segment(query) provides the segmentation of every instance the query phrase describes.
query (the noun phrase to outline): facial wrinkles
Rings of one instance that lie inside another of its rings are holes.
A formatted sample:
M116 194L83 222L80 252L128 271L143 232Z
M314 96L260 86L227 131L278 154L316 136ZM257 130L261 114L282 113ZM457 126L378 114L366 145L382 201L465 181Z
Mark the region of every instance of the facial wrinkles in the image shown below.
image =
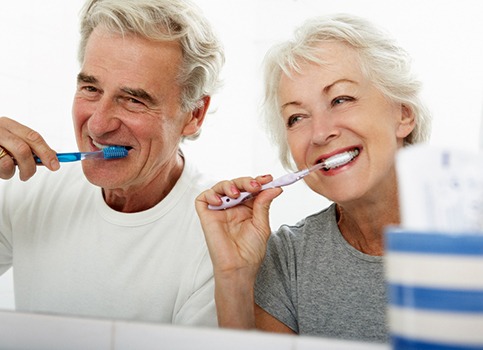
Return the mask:
M129 139L133 145L136 139L139 152L129 165L130 169L123 175L124 179L130 178L131 185L136 177L149 181L150 174L154 177L172 164L178 148L181 121L177 120L181 115L179 101L179 88L176 83L176 68L181 57L179 46L173 43L154 43L135 37L124 38L105 32L94 32L89 41L80 80L86 80L94 84L116 108L109 111L122 121L123 138ZM78 106L78 114L86 116L93 105L84 104L84 106ZM104 177L106 172L91 170L95 176ZM141 101L141 104L132 104L131 98ZM112 139L107 132L102 138Z
M124 37L104 31L99 27L92 35L97 34L101 43L94 48L96 61L94 63L101 69L111 72L112 75L117 77L121 87L131 91L135 97L140 97L143 95L154 99L158 95L164 96L165 99L174 95L179 96L179 87L176 80L177 74L177 70L181 61L181 50L178 43L174 42L163 42L161 46L156 42L132 35L128 35ZM114 58L112 52L117 52ZM155 60L151 59L154 56L158 58Z
M352 50L345 46L338 44L323 45L324 50L323 65L312 63L303 63L300 72L291 72L291 78L285 75L281 78L279 94L283 109L284 120L286 121L291 114L304 114L301 124L287 130L289 146L296 161L299 165L302 158L305 164L310 149L310 143L307 137L303 137L300 133L309 133L309 128L315 128L314 123L318 123L319 131L324 126L323 121L319 120L321 116L330 117L333 108L332 99L338 96L353 95L358 88L361 73L355 68L359 67L353 56ZM304 158L297 156L303 146L306 150ZM313 118L319 118L315 121L304 121L305 116L309 120ZM327 124L327 129L331 126Z
M331 60L330 70L326 66L304 65L300 74L293 74L293 80L282 76L279 93L281 104L287 104L283 111L284 120L292 113L305 113L312 117L317 112L323 111L323 105L337 123L342 136L336 143L313 145L309 143L312 125L308 121L304 127L297 126L287 131L287 140L296 164L301 168L307 166L322 154L343 147L360 145L364 148L358 165L338 174L334 177L321 179L317 174L307 177L307 182L313 190L334 200L350 201L361 197L372 198L370 194L381 193L380 187L386 188L392 186L392 178L398 117L400 112L398 105L388 101L362 72L359 68L357 57L345 46L336 46L326 52L332 52L332 58L324 58L326 62ZM354 98L353 102L333 106L329 105L333 98L347 95ZM361 180L357 182L352 181L354 175Z
M325 109L330 109L329 100L340 92L341 95L347 94L351 89L351 85L357 85L360 78L360 73L354 68L359 66L346 54L348 48L340 45L335 45L334 50L325 50L328 56L323 58L325 63L322 65L307 62L301 65L301 72L291 72L290 77L286 75L282 75L279 87L279 94L282 106L281 110L284 116L286 116L285 110L289 107L294 107L295 112L301 108L303 113L318 108L323 101Z

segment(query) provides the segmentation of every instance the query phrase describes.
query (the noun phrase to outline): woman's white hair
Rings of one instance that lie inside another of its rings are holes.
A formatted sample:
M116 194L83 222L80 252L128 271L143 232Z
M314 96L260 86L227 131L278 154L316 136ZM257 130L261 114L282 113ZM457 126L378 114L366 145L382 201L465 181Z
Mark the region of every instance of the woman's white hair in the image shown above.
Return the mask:
M321 43L332 42L338 42L350 46L357 52L363 73L370 79L376 88L390 100L400 104L411 110L415 118L415 128L405 139L405 145L426 141L430 137L431 127L431 116L420 98L421 85L412 72L410 57L389 35L366 20L355 16L344 14L337 14L329 16L314 18L307 21L299 28L295 32L293 40L282 43L273 47L267 54L264 61L264 69L265 89L263 107L265 126L272 140L278 148L280 160L285 168L294 169L293 159L290 154L286 138L286 128L281 113L278 97L279 84L282 73L289 75L291 71L300 71L299 63L305 61L321 64L318 47Z

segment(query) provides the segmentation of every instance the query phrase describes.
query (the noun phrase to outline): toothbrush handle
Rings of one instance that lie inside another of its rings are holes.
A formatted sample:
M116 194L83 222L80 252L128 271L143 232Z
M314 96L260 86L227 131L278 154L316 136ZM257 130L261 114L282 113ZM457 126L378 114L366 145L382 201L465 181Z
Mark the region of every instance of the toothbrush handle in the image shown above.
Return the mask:
M262 186L262 190L264 190L270 188L280 187L290 185L296 182L301 179L309 173L309 169L306 169L301 171L293 173L289 173L282 176Z
M77 153L73 152L75 153L58 153L57 156L59 162L72 162L81 160L81 153ZM36 156L34 156L35 162L38 164L42 164L42 161Z
M222 203L221 205L217 206L212 205L208 205L209 210L221 210L233 207L242 203L247 200L248 200L254 196L254 193L246 192L241 192L238 198L231 198L227 196L225 196L221 197Z
M280 187L289 185L299 180L310 172L307 170L308 169L294 173L290 173L280 177L262 186L260 191L272 188ZM208 205L208 208L212 210L221 210L233 207L242 203L249 199L254 197L258 193L241 192L239 197L234 199L227 196L221 196L222 204L218 206Z
M78 161L82 159L82 153L58 153L57 155L59 162L71 162Z

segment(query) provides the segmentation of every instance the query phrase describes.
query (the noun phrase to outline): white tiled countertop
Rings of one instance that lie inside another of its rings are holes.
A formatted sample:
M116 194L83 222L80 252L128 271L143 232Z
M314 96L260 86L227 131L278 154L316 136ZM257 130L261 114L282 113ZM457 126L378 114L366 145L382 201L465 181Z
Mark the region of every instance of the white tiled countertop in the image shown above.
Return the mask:
M9 311L0 311L0 349L47 349L51 350L82 349L116 350L139 349L158 349L181 350L202 349L217 350L243 350L247 349L282 350L390 350L390 345L341 341L321 338L271 334L254 331L241 331L221 329L183 327L179 326L79 318L40 314L32 314Z

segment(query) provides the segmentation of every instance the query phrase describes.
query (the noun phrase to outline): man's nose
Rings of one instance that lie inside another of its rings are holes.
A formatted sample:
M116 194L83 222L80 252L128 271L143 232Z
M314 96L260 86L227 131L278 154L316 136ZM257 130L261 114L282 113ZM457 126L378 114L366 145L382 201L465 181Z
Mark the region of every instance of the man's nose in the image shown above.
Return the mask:
M91 134L99 137L105 134L116 130L120 127L121 123L119 116L119 112L118 107L115 102L103 96L97 103L94 111L89 118L88 123L88 128Z

